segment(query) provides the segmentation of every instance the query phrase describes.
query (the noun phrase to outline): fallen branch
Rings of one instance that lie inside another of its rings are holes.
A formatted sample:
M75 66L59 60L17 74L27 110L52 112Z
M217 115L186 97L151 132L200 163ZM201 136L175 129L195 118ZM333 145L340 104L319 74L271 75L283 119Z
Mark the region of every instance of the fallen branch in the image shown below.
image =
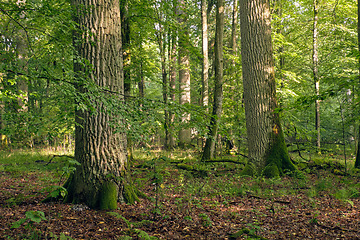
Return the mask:
M291 204L291 202L289 201L280 200L270 199L271 200L274 202L284 204ZM247 193L249 198L261 199L265 200L268 198L264 198L257 196Z
M45 163L46 166L50 164L55 157L67 157L73 159L74 159L74 156L66 155L53 155L53 156L49 161L46 165Z
M206 163L221 162L228 162L237 164L241 164L245 165L245 163L234 160L226 159L222 160L208 160L204 162Z
M359 232L356 230L343 228L339 226L334 226L334 227L323 225L325 224L321 224L318 222L316 222L315 225L319 226L319 227L331 230L337 230L351 232Z
M231 240L235 240L239 238L244 234L246 234L252 238L263 240L267 240L268 239L261 236L257 235L251 231L249 230L251 229L246 228L242 228L242 229L234 233L229 233L228 236L229 234L229 239Z

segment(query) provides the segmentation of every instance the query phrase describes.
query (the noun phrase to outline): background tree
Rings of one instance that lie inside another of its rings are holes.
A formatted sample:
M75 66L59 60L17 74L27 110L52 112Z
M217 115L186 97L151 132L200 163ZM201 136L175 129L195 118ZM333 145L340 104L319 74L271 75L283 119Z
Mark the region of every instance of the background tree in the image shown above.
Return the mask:
M358 0L357 3L357 39L359 55L360 55L360 4L359 6L360 1ZM356 154L355 167L356 168L360 169L360 125L358 124L358 137ZM360 85L360 57L358 57L359 78L358 79Z
M189 42L189 34L188 29L186 23L186 15L185 11L186 9L186 5L184 0L179 0L178 5L178 14L180 26L179 25L178 48L178 53L179 75L179 104L182 105L191 104L190 73L190 59L188 46ZM181 123L184 125L180 128L179 135L179 146L184 147L190 144L191 138L191 129L187 126L190 120L190 112L183 112L181 115Z
M224 0L217 0L216 7L217 11L216 18L216 24L215 47L215 80L214 97L212 114L210 119L209 130L208 136L207 136L203 153L202 160L206 160L214 158L215 144L217 140L218 128L220 121L222 111L223 97L223 42L224 20Z
M201 3L201 13L202 25L201 23L202 29L202 60L203 58L202 65L202 105L206 108L208 107L209 93L208 95L209 81L209 65L208 44L208 16L207 18L208 13L207 11L208 7L207 0L202 0Z
M275 176L280 174L284 169L293 170L295 169L289 158L281 126L279 115L277 109L274 66L272 52L270 12L269 0L240 0L241 49L243 68L243 74L244 96L249 157L249 161L244 171L245 174L254 174L263 172L267 176Z
M318 99L320 96L320 83L318 73L318 19L318 10L319 6L318 0L314 0L313 3L314 14L313 21L313 47L312 58L313 68L312 66L313 72L313 77L315 94L317 98L315 101L315 120L316 140L316 145L318 153L321 153L321 144L320 111L320 99Z

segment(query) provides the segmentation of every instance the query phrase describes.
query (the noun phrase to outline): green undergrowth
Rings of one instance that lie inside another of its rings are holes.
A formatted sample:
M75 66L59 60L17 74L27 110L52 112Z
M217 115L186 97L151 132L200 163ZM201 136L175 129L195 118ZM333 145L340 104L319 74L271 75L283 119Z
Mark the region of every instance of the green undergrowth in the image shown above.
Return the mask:
M235 202L241 202L243 198L263 199L269 203L269 212L282 210L280 205L275 209L271 208L276 201L283 201L283 205L292 198L306 199L316 206L318 199L324 197L338 200L349 206L354 206L354 199L360 198L360 184L358 183L359 173L350 168L346 170L342 162L327 158L306 161L293 157L293 161L299 171L295 174L291 172L284 172L282 177L276 176L269 178L262 176L254 177L242 174L246 164L246 160L237 156L229 156L218 158L211 162L201 162L198 155L194 152L159 152L153 151L141 152L135 151L134 156L129 168L129 180L133 185L124 192L133 192L140 197L136 202L148 202L150 211L144 214L144 219L129 220L116 211L116 203L112 203L113 212L109 212L109 214L124 221L128 227L118 239L134 239L134 237L141 239L154 239L147 231L155 220L171 218L172 214L190 224L196 222L206 227L210 227L214 225L211 213L205 210L229 206ZM62 188L53 186L61 186L60 180L66 172L71 170L70 160L66 158L53 159L51 163L47 164L52 155L27 152L9 153L1 152L0 156L1 172L5 172L14 179L14 189L16 184L23 184L24 189L28 188L30 184L24 184L18 179L24 179L24 175L37 177L35 181L39 181L43 191L47 191L50 197L63 196ZM6 207L13 207L27 201L30 196L25 193L12 196L4 192ZM261 236L256 224L252 227L247 225L233 236L248 237ZM173 207L172 213L167 210L170 203ZM106 190L112 190L112 186L106 186ZM34 192L29 188L27 192Z
M294 157L294 163L299 170L295 172L285 172L281 178L277 173L270 178L261 176L253 177L243 174L243 170L246 166L245 161L236 156L232 156L216 159L215 161L203 163L195 159L183 157L178 158L167 155L166 157L155 157L157 160L156 172L157 178L161 179L161 184L159 190L164 197L169 193L176 191L188 196L188 200L192 201L197 198L223 196L232 197L241 196L239 197L252 196L266 199L285 198L291 195L296 195L302 193L310 197L317 197L325 195L330 195L339 199L347 199L358 197L359 185L350 184L357 173L349 169L346 174L344 166L341 162L331 159L304 161L299 160ZM135 175L147 172L151 169L154 170L151 160L140 159L135 156L136 162L134 165L135 171ZM333 182L336 180L341 189L334 188ZM137 181L139 188L144 187L143 181ZM154 173L147 175L146 179L154 178ZM350 179L348 185L344 179ZM355 173L350 176L349 173Z

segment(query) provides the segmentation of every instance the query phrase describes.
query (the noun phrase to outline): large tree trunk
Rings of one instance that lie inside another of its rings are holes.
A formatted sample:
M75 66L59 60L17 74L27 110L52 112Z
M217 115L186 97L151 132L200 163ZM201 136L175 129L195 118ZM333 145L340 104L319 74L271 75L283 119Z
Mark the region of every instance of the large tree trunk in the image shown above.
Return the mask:
M317 26L318 18L318 0L314 0L313 3L314 18L313 19L313 53L312 57L313 63L313 78L315 89L315 93L317 97L315 101L315 118L316 140L316 145L318 153L321 153L321 144L320 113L320 102L319 97L320 93L319 86L320 88L320 83L318 75L318 30Z
M270 13L269 0L240 0L241 44L243 71L244 97L247 133L248 141L249 161L244 170L244 174L252 175L262 173L266 176L271 177L280 175L283 169L295 170L295 167L291 162L289 157L284 138L279 116L276 110L277 105L274 67L271 37Z
M178 57L179 65L179 86L180 90L179 103L181 105L190 104L191 100L190 95L190 62L189 51L187 47L189 43L189 35L186 24L186 15L184 11L185 7L185 0L179 0L179 22L180 26L179 37L179 42L178 44L179 48L178 52L179 58ZM190 128L186 126L190 121L190 112L183 112L181 118L181 123L185 126L180 129L179 135L179 146L183 148L189 145L191 141L191 132Z
M215 83L214 96L213 109L210 121L208 137L207 137L203 153L202 160L206 160L214 158L215 145L217 138L217 133L222 111L223 95L223 91L222 87L223 83L223 40L224 18L224 0L217 0L216 28L215 45Z
M101 101L97 102L94 113L84 110L76 110L75 149L75 158L80 164L65 186L68 190L67 202L84 203L92 208L113 209L117 207L117 201L123 198L123 191L128 189L124 182L127 159L126 144L126 137L124 133L115 133L111 123L114 119ZM77 62L75 66L79 82L83 81L81 77L93 82L100 87L107 88L118 95L122 96L124 91L121 43L121 23L119 2L114 0L99 0L92 2L85 0L73 0L72 4L77 10L77 20L80 29L76 37L75 45L79 58L89 63L91 66ZM87 91L79 85L78 90L82 92Z

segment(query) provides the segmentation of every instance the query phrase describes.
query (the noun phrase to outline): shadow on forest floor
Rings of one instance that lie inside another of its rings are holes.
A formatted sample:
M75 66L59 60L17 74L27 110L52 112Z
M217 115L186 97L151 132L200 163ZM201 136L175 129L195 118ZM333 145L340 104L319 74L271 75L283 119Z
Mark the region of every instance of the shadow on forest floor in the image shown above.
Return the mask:
M54 159L48 164L51 155L15 153L2 153L0 161L0 239L251 239L360 239L360 186L358 173L345 174L343 166L334 160L303 162L297 165L302 172L296 179L286 176L276 179L254 178L239 175L244 164L222 162L199 164L195 159L183 158L154 157L153 153L147 156L139 154L131 164L131 173L135 185L144 194L139 202L132 205L120 204L116 211L96 211L81 205L64 204L57 202L45 203L41 202L48 194L52 186L58 186L65 181L64 173L70 169L68 158L62 157ZM228 157L234 160L239 160L235 157Z

